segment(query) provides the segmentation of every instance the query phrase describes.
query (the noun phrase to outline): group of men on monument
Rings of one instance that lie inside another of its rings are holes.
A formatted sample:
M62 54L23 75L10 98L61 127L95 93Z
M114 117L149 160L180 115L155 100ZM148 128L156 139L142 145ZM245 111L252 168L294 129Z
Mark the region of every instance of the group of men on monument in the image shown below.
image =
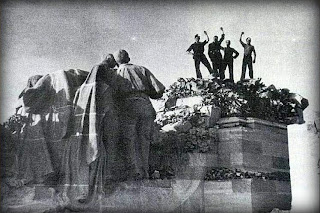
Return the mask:
M62 163L61 173L65 180L61 182L67 185L81 185L80 181L71 178L83 176L80 171L86 170L89 174L89 191L84 199L78 199L82 203L91 202L97 191L98 185L105 185L110 180L118 179L112 167L108 163L114 161L114 147L121 142L125 147L125 151L126 165L125 169L127 173L126 180L140 180L149 178L149 154L153 131L153 126L156 114L149 98L156 99L162 97L165 87L147 68L129 63L130 59L128 52L124 50L120 50L113 54L108 54L100 64L94 66L84 82L76 92L74 98L74 112L72 129L63 138L67 139ZM210 41L206 32L207 40L200 42L200 35L195 36L196 42L189 47L188 52L193 51L197 78L202 78L200 70L200 61L204 64L212 75L221 79L225 78L225 68L229 67L230 77L233 81L233 59L238 57L239 53L230 46L230 40L226 42L227 46L222 48L221 44L225 37L222 27L222 34L220 40L216 35L213 42L209 44L208 54L212 64L212 68L204 53L204 46ZM244 48L243 66L241 79L244 79L246 66L249 66L249 75L253 79L252 65L255 61L255 51L248 37L246 44L241 41L243 32L239 40ZM30 97L39 97L37 92L42 91L45 85L37 84L29 87L23 92L24 102ZM80 149L83 144L86 146L84 154ZM80 169L84 165L80 161L86 162L84 169ZM223 58L220 50L225 52ZM254 52L254 60L250 57ZM81 157L82 153L85 157Z
M225 71L228 66L229 72L230 80L234 81L233 72L233 60L237 58L239 54L234 48L230 47L231 42L228 39L226 42L226 47L222 47L221 44L225 37L225 35L222 26L221 28L222 34L219 40L218 36L214 36L214 41L209 44L208 51L208 55L212 63L212 68L204 53L204 47L209 41L209 37L206 31L203 31L207 38L204 42L200 42L200 37L197 33L195 36L195 41L187 50L187 52L193 55L195 65L196 73L197 78L202 78L202 75L200 71L200 61L204 64L208 70L210 74L221 79L225 79ZM251 39L249 36L246 40L246 44L242 40L243 32L242 32L239 40L241 44L244 48L244 55L242 65L241 81L245 78L246 68L248 66L250 78L253 78L253 68L252 63L255 63L256 55L255 48L251 44ZM220 50L224 50L224 57L222 57ZM252 53L255 56L252 60Z

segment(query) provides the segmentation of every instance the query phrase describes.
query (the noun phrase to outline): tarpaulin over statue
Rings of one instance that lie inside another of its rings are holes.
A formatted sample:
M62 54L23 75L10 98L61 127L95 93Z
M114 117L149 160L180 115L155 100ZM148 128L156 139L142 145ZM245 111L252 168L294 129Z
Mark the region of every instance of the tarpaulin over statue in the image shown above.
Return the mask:
M93 193L104 191L104 186L107 181L118 181L125 177L125 166L124 162L125 156L125 150L121 145L119 132L118 113L117 105L114 100L114 87L111 87L112 82L117 85L115 70L110 68L100 69L101 65L94 67L81 87L77 91L74 100L74 115L72 118L73 128L71 136L66 142L63 160L63 177L63 184L67 186L72 186L67 194L71 197L77 197L87 193L88 188L83 186L89 184L94 191Z
M24 144L21 149L20 162L24 162L19 166L23 169L20 176L22 178L26 178L31 180L35 178L41 178L47 174L54 173L58 174L60 171L63 152L64 148L64 144L63 140L68 137L70 130L70 119L73 114L73 100L75 92L84 81L89 72L71 69L69 70L62 70L51 73L39 78L35 84L26 88L20 95L23 101L23 107L20 113L27 117L28 121L21 130L21 144ZM39 165L32 166L34 163ZM39 159L35 159L36 155Z

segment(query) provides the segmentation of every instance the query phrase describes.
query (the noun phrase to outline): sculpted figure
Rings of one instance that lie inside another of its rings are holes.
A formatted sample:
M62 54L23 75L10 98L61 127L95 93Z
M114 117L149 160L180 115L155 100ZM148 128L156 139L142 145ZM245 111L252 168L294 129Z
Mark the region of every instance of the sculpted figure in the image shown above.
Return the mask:
M150 98L161 98L165 89L162 83L158 81L155 77L147 68L129 63L130 61L129 54L124 50L119 50L114 55L116 61L119 65L117 72L117 75L129 83L129 87L124 88L120 88L118 100L121 114L121 133L122 139L128 151L128 164L130 173L132 174L130 178L135 180L138 179L149 178L149 161L148 163L150 144L153 131L154 120L156 115L155 111L149 99Z

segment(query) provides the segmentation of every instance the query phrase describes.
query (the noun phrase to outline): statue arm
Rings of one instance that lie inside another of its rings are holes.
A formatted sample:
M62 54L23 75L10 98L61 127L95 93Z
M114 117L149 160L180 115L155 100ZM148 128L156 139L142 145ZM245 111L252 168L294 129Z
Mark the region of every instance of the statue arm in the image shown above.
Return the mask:
M150 88L150 91L147 92L149 92L150 98L155 99L161 98L165 90L165 86L148 70L146 68L146 75L148 79Z

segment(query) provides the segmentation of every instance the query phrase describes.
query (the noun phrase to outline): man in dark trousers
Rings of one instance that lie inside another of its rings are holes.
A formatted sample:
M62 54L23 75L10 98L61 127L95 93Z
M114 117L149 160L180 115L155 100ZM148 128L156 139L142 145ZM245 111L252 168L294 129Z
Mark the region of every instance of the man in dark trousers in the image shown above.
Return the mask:
M222 34L220 40L218 40L218 36L214 36L214 40L213 42L209 44L208 54L210 59L211 59L212 64L214 73L217 74L219 71L219 75L220 79L224 79L224 71L222 65L222 56L220 50L222 49L221 44L225 37L225 35L223 31L223 28L221 27Z
M230 47L231 42L229 41L231 40L227 40L226 43L227 46L224 49L223 47L224 53L223 65L224 73L228 65L229 71L229 76L230 80L234 81L233 74L233 59L237 58L239 54L235 49Z
M249 75L252 80L253 76L253 67L252 63L255 63L256 58L256 54L255 49L253 45L251 45L251 39L249 36L246 40L247 43L244 43L242 40L242 35L245 33L243 32L242 32L240 37L240 41L241 45L244 47L244 55L243 59L242 68L241 80L245 79L246 69L247 65L249 69ZM252 52L254 54L254 58L252 61Z
M202 76L200 70L200 62L201 62L205 65L211 75L213 72L213 71L209 62L204 54L204 46L209 42L209 38L206 31L204 31L205 35L207 36L207 40L203 41L205 42L200 42L200 37L197 33L195 36L195 41L187 50L188 53L193 54L193 58L195 63L196 74L197 78L202 78ZM192 49L193 53L191 53L191 51Z

